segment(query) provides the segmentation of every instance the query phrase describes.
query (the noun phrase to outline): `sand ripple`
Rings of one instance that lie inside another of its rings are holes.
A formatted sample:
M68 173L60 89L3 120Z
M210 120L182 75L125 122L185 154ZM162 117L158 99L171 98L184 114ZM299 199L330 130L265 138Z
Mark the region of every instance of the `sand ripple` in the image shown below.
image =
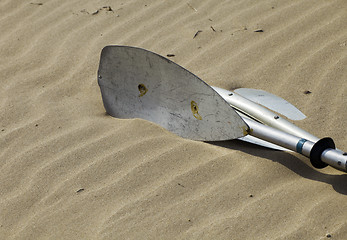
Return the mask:
M108 44L121 44L142 47L163 55L174 54L172 60L192 71L210 84L226 88L244 87L259 88L283 97L299 107L309 117L297 125L321 137L332 136L340 149L347 149L346 114L347 17L345 1L282 1L180 1L66 1L36 1L2 0L0 4L0 77L1 81L0 96L0 239L325 239L328 233L335 239L346 239L346 212L347 176L331 168L318 171L310 166L308 160L296 154L272 151L233 141L211 144L182 139L151 123L137 119L116 119L105 114L96 77L101 49Z

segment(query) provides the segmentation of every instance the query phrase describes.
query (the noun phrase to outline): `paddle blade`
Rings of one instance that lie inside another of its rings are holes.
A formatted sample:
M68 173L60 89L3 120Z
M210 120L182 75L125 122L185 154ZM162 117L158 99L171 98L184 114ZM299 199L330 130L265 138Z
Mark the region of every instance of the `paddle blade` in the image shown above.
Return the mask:
M246 124L224 99L219 96L212 88L196 76L180 66L165 58L152 52L138 48L123 46L107 46L102 50L98 74L98 82L101 90L104 106L109 115L120 118L142 118L158 124L172 132L182 137L196 140L213 141L233 139L244 136L248 128Z

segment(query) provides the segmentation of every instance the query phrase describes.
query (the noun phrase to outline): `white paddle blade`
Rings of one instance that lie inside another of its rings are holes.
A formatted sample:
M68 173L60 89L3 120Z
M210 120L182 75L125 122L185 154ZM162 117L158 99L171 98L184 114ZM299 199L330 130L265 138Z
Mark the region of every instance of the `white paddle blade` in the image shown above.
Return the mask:
M237 139L240 140L254 144L267 148L282 151L287 151L292 152L292 151L283 147L277 145L260 139L250 135L247 135L245 136Z
M212 88L192 73L164 57L143 49L124 46L107 46L102 50L98 74L98 82L101 90L104 106L109 115L120 118L142 118L158 124L172 132L182 137L196 140L211 141L225 140L238 138L247 134L248 126L220 95L215 92Z
M298 109L287 101L275 95L262 90L247 88L240 88L233 91L244 97L254 102L264 106L292 120L301 120L306 118L306 116Z

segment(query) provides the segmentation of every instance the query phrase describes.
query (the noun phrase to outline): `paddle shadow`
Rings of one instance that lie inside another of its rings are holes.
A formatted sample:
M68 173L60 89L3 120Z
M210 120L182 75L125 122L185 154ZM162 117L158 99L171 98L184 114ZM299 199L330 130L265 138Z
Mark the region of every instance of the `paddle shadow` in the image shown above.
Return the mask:
M286 167L302 177L312 180L323 182L331 185L335 191L341 194L347 195L347 174L339 175L329 174L323 173L311 166L308 158L306 163L301 159L297 157L289 152L282 151L270 149L242 141L238 140L229 140L227 141L210 141L206 142L206 143L239 151L258 157L264 158L280 164Z

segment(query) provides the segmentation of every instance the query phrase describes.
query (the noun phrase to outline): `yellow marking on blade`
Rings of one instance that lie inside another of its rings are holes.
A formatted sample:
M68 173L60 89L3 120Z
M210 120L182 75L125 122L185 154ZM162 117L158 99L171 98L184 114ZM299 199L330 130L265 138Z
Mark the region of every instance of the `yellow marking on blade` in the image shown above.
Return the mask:
M244 126L242 127L243 131L243 135L245 136L252 133L253 131L254 130L248 127Z
M202 118L198 112L199 110L197 103L195 101L191 101L191 110L193 114L194 117L199 120L202 120Z
M148 90L144 84L139 84L138 87L139 93L140 91L139 97L141 97L145 95L146 94Z

